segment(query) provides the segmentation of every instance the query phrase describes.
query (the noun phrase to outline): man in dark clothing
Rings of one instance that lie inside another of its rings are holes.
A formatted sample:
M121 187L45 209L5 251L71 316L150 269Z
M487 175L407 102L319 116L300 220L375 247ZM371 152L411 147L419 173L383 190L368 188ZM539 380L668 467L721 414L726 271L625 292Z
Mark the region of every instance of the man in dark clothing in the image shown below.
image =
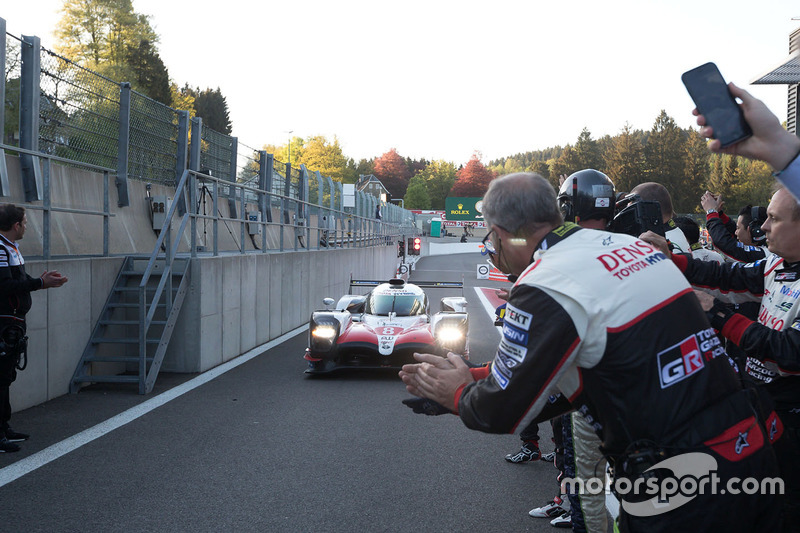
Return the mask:
M778 503L769 494L718 493L701 492L686 500L625 491L645 480L663 484L670 479L659 465L672 458L669 469L684 467L701 457L724 485L748 477L760 480L778 475L775 457L749 391L744 390L687 281L662 252L634 237L583 228L564 222L555 204L555 191L540 175L513 174L493 180L485 196L483 212L490 229L490 250L499 269L519 277L510 293L503 336L490 369L473 372L453 353L444 358L429 354L414 354L420 364L404 366L400 375L409 393L435 401L457 414L468 428L495 433L512 432L544 416L557 414L549 399L556 391L564 395L558 409L580 411L602 440L602 451L612 464L621 499L620 531L680 531L765 530L777 526Z
M17 369L22 369L25 365L21 363L27 344L25 316L31 307L31 291L61 286L69 280L56 271L46 271L38 278L33 278L25 272L24 261L16 243L23 238L26 229L27 221L24 208L10 204L2 204L0 208L0 453L18 452L20 448L16 443L28 439L29 435L14 431L9 424L11 416L10 393L10 385L15 381Z
M760 228L766 218L766 208L748 205L741 209L735 223L722 211L723 200L707 191L701 197L701 204L706 212L707 220L706 225L715 248L731 260L749 263L762 259L769 253L765 243L766 236ZM754 210L757 217L753 217Z
M771 254L756 263L730 263L719 265L696 261L684 255L672 255L673 260L697 291L702 307L708 312L712 326L723 336L740 347L746 356L745 369L748 375L770 395L779 419L769 426L771 441L785 429L784 436L775 447L786 489L784 501L784 526L786 531L797 531L800 526L800 414L800 307L797 302L800 291L800 206L786 189L780 189L774 195L767 210L767 220L763 225ZM760 302L760 309L755 319L733 311L724 303L739 303L747 300ZM650 233L642 237L666 253L666 242L657 235Z

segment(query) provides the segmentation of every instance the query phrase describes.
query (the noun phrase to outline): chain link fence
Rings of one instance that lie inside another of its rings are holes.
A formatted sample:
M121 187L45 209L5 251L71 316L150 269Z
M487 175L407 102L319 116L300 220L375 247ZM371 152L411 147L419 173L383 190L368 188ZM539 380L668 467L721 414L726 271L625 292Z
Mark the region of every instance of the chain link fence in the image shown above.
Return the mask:
M79 66L49 50L41 48L40 106L39 111L39 148L43 153L114 169L117 165L119 126L119 84L101 75Z
M130 129L128 178L171 185L176 185L178 142L178 115L176 110L131 90L130 105Z
M128 83L119 83L41 46L38 37L18 37L5 32L5 40L0 42L5 55L3 97L3 112L0 117L3 133L0 143L6 148L18 147L23 155L23 178L32 188L31 194L38 195L33 166L25 163L37 152L71 164L96 167L110 173L116 169L119 206L128 205L128 179L175 186L186 169L198 171L199 178L211 176L219 195L228 199L233 213L269 209L280 212L280 224L293 226L298 237L310 238L317 218L325 218L318 230L343 232L342 223L356 218L373 219L374 201L362 193L356 193L356 207L343 208L342 185L316 173L286 164L233 137L213 130L184 111L179 111L131 89ZM263 192L260 179L271 167L271 175L266 175L268 190ZM105 73L113 71L113 66L103 65L100 70Z

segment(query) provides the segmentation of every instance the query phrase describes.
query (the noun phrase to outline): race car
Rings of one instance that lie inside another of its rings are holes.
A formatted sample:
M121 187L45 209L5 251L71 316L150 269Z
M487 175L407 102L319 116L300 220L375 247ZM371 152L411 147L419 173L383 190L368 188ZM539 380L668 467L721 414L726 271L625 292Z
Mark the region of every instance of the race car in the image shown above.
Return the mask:
M312 313L309 329L309 345L303 358L308 361L307 374L321 374L344 368L400 368L403 364L414 362L413 352L424 352L442 355L453 352L468 358L468 314L466 310L467 300L463 297L443 297L440 301L440 312L430 315L429 302L423 289L463 289L463 282L407 282L399 277L387 281L351 280L349 294L341 297L333 310L316 311ZM351 294L354 287L374 287L367 295ZM328 308L335 302L331 297L322 300Z

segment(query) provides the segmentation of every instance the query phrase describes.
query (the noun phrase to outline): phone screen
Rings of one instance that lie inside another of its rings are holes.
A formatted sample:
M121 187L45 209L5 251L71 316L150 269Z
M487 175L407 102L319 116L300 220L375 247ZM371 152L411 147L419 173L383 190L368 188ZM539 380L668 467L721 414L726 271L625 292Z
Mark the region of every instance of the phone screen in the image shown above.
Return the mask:
M706 119L706 124L713 128L713 137L721 141L722 148L748 138L752 133L735 98L730 93L726 83L714 62L710 62L684 73L681 78L698 110Z

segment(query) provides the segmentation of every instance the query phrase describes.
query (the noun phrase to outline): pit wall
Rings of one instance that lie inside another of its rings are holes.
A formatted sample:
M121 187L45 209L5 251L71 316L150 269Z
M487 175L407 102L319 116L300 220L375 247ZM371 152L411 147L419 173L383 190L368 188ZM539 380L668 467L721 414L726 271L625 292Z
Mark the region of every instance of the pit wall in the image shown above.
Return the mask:
M347 294L350 276L363 279L387 279L394 276L398 263L395 243L368 247L259 253L248 239L250 253L192 258L190 285L162 367L162 372L203 372L307 323L312 311L323 307L321 298ZM144 182L129 182L131 207L117 208L116 188L110 179L110 207L115 216L110 219L110 257L86 257L51 260L26 260L26 272L35 277L47 270L58 270L70 279L62 288L32 292L33 306L27 317L29 342L28 363L11 388L11 403L15 412L68 393L70 381L127 253L150 254L157 238L152 226ZM102 217L68 213L54 213L52 223L52 255L102 253ZM54 165L52 174L53 206L102 211L102 175ZM29 225L25 237L19 241L21 253L28 258L42 255L42 211L28 208ZM12 193L0 201L24 204L18 159L7 155ZM236 240L226 231L220 231L220 249L239 249ZM173 194L169 188L153 184L151 194ZM301 353L297 353L298 373L306 367ZM293 242L294 234L291 228L285 234L287 244ZM227 202L219 202L220 210L227 210Z

